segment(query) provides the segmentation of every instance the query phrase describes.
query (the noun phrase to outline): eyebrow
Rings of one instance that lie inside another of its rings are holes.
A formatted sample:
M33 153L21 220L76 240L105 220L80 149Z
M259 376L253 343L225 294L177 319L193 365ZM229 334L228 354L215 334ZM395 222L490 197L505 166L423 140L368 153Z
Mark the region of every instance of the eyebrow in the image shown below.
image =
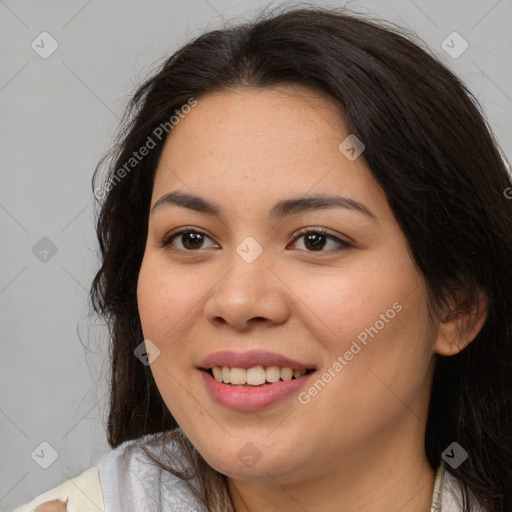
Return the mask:
M358 212L374 219L377 217L362 203L347 197L325 194L320 195L286 199L278 202L272 207L269 213L269 219L279 220L287 216L313 210L321 209L342 208ZM178 206L190 209L198 212L216 216L220 218L225 216L224 209L218 204L196 195L174 191L166 194L156 201L151 211L152 214L158 208L165 204Z

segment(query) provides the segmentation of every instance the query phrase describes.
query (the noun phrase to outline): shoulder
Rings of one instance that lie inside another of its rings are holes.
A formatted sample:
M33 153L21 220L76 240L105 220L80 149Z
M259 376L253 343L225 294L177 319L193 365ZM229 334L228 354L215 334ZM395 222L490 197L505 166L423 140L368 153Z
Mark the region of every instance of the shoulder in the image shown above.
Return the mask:
M37 496L30 501L16 508L11 512L56 512L70 510L77 512L90 512L92 505L96 512L104 512L105 508L102 478L108 486L110 482L109 475L100 475L99 464L96 464L77 476L66 481L56 487ZM117 464L129 450L137 447L137 440L126 442L100 457L100 461L106 469Z
M98 468L93 466L77 476L44 493L37 496L30 502L17 508L13 512L58 512L68 510L67 503L72 510L76 512L90 512L92 506L98 512L104 512L103 496L100 482Z
M202 504L197 500L195 492L198 488L197 481L193 478L189 480L184 480L166 469L162 468L159 464L179 470L189 470L189 465L181 450L181 445L179 441L180 433L175 430L162 433L147 435L137 439L124 442L101 459L97 465L99 470L101 483L104 493L105 510L109 511L138 510L154 511L168 509L188 507L187 510L204 511ZM155 458L149 456L147 452Z
M126 441L98 457L95 465L76 477L65 482L59 486L34 498L31 502L16 509L11 512L55 512L59 511L90 512L92 508L97 512L116 512L126 510L161 510L171 505L174 507L188 505L190 510L204 511L202 504L196 500L194 491L198 490L197 480L185 481L169 471L163 469L147 455L146 450L162 463L182 470L188 468L188 463L183 457L176 433L171 432L146 435L140 438ZM67 508L63 507L68 498Z

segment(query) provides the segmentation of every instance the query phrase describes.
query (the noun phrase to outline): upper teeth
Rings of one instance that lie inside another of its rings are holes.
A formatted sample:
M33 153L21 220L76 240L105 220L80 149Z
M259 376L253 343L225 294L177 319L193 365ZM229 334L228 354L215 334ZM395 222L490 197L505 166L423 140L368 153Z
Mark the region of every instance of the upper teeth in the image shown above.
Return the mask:
M270 366L265 368L262 366L258 366L246 369L238 367L222 367L216 366L212 368L215 379L219 382L235 384L247 384L256 386L264 384L266 381L272 383L280 380L287 381L293 378L298 378L306 374L306 369L299 369L293 370L290 368L282 368L275 366Z

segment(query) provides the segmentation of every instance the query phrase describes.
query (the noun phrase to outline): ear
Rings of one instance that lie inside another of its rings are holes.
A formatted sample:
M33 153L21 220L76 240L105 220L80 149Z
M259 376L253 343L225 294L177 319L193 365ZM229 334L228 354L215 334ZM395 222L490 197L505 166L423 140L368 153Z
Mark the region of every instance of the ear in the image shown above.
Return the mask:
M434 346L434 351L439 354L445 356L451 356L457 354L469 345L479 333L483 326L487 317L487 299L486 295L483 291L469 290L454 292L449 299L447 305L440 314L440 322L437 337Z

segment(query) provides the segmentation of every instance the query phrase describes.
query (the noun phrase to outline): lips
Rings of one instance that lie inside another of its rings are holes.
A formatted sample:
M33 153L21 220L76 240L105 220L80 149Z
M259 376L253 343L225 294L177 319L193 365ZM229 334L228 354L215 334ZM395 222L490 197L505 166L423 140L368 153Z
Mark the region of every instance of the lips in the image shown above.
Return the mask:
M302 362L291 359L283 355L265 351L255 350L243 352L225 351L217 352L209 355L199 364L198 369L203 370L209 370L216 366L221 367L225 367L250 368L258 366L268 367L272 366L284 368L290 368L293 370L299 370L303 369L310 370L316 370L316 366L310 363Z
M219 382L204 369L198 372L207 390L216 403L224 407L234 411L247 412L261 410L276 406L297 393L306 386L312 377L315 371L304 375L296 379L285 381L280 380L276 382L266 383L259 386L243 385L232 385Z
M230 409L240 411L252 411L264 409L279 403L297 392L308 383L317 368L314 364L294 360L283 355L261 350L252 350L243 352L222 351L211 354L202 361L197 368L204 384L213 399L219 404ZM246 381L244 375L247 369L261 373L265 368L267 380L263 382L260 374L259 378L253 376L248 379L257 384L232 384L231 379L233 370L236 382ZM218 380L220 369L228 382L223 382L224 378ZM217 372L217 379L213 374ZM293 373L293 380L289 374Z

